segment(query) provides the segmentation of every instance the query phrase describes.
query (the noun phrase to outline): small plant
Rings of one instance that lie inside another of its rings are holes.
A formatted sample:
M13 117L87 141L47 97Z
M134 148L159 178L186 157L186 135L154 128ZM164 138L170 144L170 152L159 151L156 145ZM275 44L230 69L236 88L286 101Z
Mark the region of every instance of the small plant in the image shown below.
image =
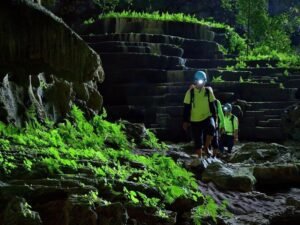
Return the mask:
M89 205L93 205L98 202L98 192L96 191L90 191L89 193L84 196L88 201Z
M288 77L289 75L289 74L288 70L284 70L283 75L283 76Z
M243 69L247 68L247 63L246 65L245 61L241 60L234 66L236 70L237 69Z
M162 150L166 150L168 147L164 142L160 143L159 142L159 141L153 132L152 132L148 129L146 129L146 136L147 137L143 138L142 142L142 146L150 148L153 148Z
M140 203L139 198L138 200L137 192L133 191L129 191L125 186L123 189L125 195L133 204L137 204Z
M219 83L224 82L224 81L221 75L217 77L212 76L214 77L213 78L211 82L214 83Z
M285 88L282 82L281 84L280 82L279 87L281 89L285 89Z
M215 202L210 196L209 198L207 198L205 203L204 204L204 205L196 207L192 214L192 218L195 225L201 225L201 219L207 217L211 217L216 224L216 218L218 214L217 209L218 211L218 206Z
M24 166L27 171L31 171L33 163L32 162L32 161L26 158L25 157L25 161L24 159L23 162Z
M192 212L192 219L195 225L201 225L201 220L204 218L211 218L216 224L217 220L216 220L218 215L221 215L228 218L232 217L232 214L229 213L227 209L228 202L227 201L223 201L223 202L220 206L216 204L216 203L212 197L207 197L203 205L196 207Z
M230 71L234 71L235 69L235 67L233 66L227 66L226 65L225 70Z

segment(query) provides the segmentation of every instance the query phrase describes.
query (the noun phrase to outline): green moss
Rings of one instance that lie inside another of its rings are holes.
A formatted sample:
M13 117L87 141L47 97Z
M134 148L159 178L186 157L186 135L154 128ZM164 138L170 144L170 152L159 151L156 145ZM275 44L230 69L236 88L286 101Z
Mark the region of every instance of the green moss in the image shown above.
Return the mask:
M205 197L199 192L198 185L193 174L184 169L170 158L163 155L165 152L159 151L151 156L138 155L133 153L134 144L128 141L125 134L122 130L120 125L106 121L103 115L95 116L91 121L87 121L83 114L77 107L73 107L69 119L62 123L55 126L50 120L43 123L38 122L34 115L24 128L19 128L1 123L0 137L0 175L1 179L7 179L14 178L20 172L28 175L43 171L51 177L60 174L70 173L76 174L80 171L87 170L91 171L90 176L100 180L105 180L106 186L108 188L114 189L116 183L132 181L138 185L144 185L158 191L160 198L147 196L147 191L138 191L127 188L123 190L123 194L129 203L140 205L156 207L160 210L164 210L164 206L171 203L176 199L182 197L194 200L196 203ZM150 146L161 146L153 134ZM95 193L91 193L88 197L90 203L96 200ZM13 153L18 150L18 154ZM141 166L131 166L137 164Z

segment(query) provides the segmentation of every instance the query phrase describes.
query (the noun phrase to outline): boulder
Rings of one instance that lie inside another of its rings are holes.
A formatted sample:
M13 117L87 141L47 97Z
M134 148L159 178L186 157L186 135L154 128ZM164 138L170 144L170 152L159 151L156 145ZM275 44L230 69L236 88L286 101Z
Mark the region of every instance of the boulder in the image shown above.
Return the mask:
M13 122L20 125L26 117L25 112L30 106L34 106L39 116L43 117L49 117L55 120L59 120L64 117L69 111L72 104L76 102L89 115L98 113L101 109L102 105L102 98L97 89L97 84L104 80L104 73L101 64L100 57L75 33L60 19L40 5L28 0L17 0L15 1L5 0L0 2L0 33L3 34L0 38L0 47L2 51L0 58L0 108L1 116L0 120L8 122Z
M281 161L283 155L288 154L289 154L289 149L285 146L274 143L269 144L267 143L254 142L250 142L241 146L232 156L230 160L231 163L248 163L246 162L254 163L252 162L258 163L262 163L268 161L270 162Z
M246 192L253 190L256 180L252 173L252 171L246 167L244 167L238 168L231 165L227 165L220 163L213 163L209 165L208 166L202 175L202 178L204 182L212 182L216 184L219 188L227 190L232 190Z
M293 164L295 163L283 164L274 163L274 164L267 165L269 164L262 165L258 165L254 166L253 173L257 181L257 186L258 188L262 188L263 190L267 190L267 188L271 186L276 189L276 188L279 189L283 187L287 187L291 185L299 185L300 183L300 173L299 171L300 165L299 163Z

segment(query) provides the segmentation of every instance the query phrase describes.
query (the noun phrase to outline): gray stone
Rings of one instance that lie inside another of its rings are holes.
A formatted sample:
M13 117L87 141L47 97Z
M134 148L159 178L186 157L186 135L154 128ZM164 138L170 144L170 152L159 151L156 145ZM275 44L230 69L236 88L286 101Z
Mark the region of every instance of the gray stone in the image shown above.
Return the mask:
M253 173L257 181L257 185L260 187L264 188L264 189L271 185L275 185L279 187L291 185L299 185L300 183L300 174L299 169L300 165L298 164L278 164L274 164L276 163L269 165L258 165L254 166Z
M241 162L247 162L249 161L259 163L270 161L270 162L277 161L281 156L282 155L288 152L288 148L284 146L274 143L269 144L265 143L258 143L252 142L254 143L248 143L241 146L232 156L230 160L230 162L234 163Z
M254 176L253 175L251 170L245 167L238 168L220 163L213 163L209 165L203 173L202 176L203 181L208 182L212 182L222 189L227 190L233 190L245 192L253 190L256 180Z
M122 124L122 125L128 140L130 141L133 140L135 144L141 145L143 141L143 140L148 138L145 125L140 123L131 123L127 121L123 120L119 121L119 123Z

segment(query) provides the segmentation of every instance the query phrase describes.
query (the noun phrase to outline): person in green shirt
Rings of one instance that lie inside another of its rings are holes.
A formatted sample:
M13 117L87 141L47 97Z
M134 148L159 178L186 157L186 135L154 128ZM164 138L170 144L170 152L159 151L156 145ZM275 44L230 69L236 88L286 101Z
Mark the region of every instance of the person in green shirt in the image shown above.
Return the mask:
M202 157L202 151L203 149L208 156L209 153L209 147L214 136L215 128L216 108L215 101L215 97L212 88L205 86L207 79L206 73L202 71L197 71L194 76L194 83L186 93L185 95L184 102L183 129L187 130L190 125L194 142L195 152L198 156Z
M238 131L239 127L238 118L234 115L232 113L232 105L228 103L226 103L223 108L225 116L224 117L224 127L222 135L220 139L219 146L221 153L224 153L224 147L227 147L228 151L228 153L231 153L233 146L237 143L238 139Z

